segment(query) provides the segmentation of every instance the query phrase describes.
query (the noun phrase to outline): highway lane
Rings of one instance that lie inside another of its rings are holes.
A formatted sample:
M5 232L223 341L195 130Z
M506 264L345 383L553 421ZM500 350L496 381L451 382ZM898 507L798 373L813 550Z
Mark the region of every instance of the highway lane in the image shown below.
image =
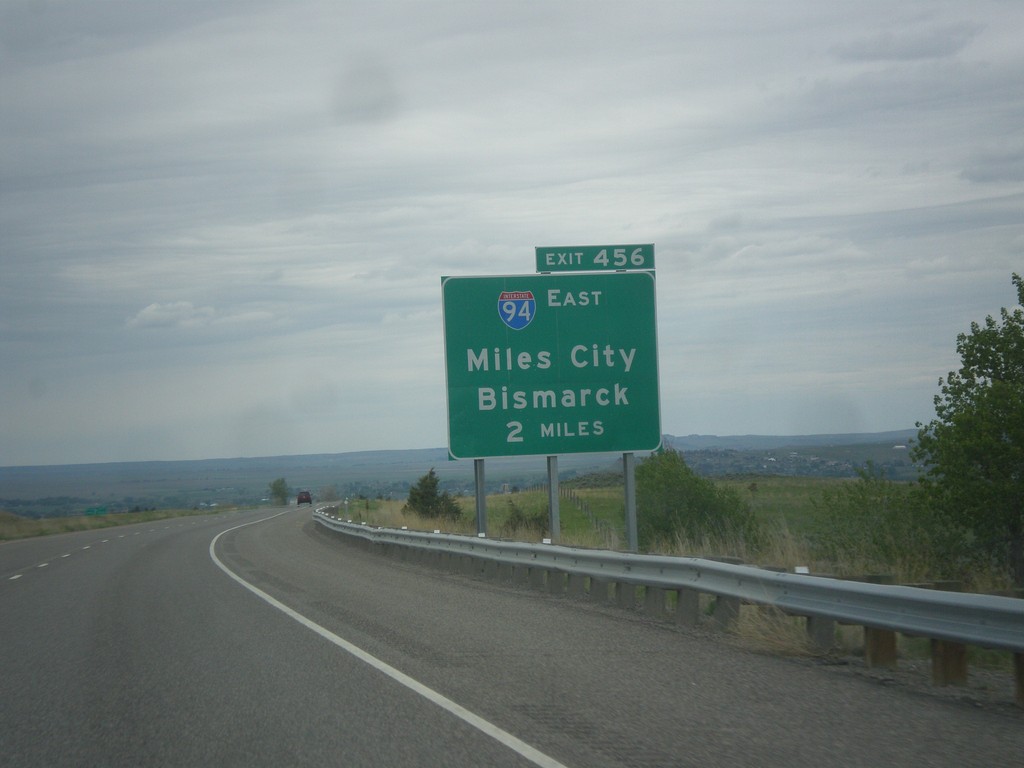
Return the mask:
M233 532L223 543L223 558L245 578L309 618L570 766L721 766L916 765L1015 765L1024 750L1024 719L1017 710L982 711L961 703L913 694L834 672L835 668L747 653L700 633L675 628L622 611L397 562L347 544L299 513Z
M280 613L229 579L210 559L209 544L217 533L241 522L268 516L266 512L175 521L0 545L0 764L12 766L138 766L463 765L523 766L532 764L402 686L383 684L379 674Z
M889 688L810 664L749 654L710 638L619 611L401 563L363 551L315 525L307 508L264 520L266 511L151 524L0 545L0 737L5 765L168 765L523 766L551 760L576 768L610 766L1011 765L1024 753L1024 722L1015 712L991 711ZM214 557L237 576L303 618L301 624L223 573ZM539 751L525 757L501 739L504 733ZM379 670L385 664L423 688L415 691ZM331 636L369 655L376 667L338 647ZM447 712L437 701L464 706L468 718Z

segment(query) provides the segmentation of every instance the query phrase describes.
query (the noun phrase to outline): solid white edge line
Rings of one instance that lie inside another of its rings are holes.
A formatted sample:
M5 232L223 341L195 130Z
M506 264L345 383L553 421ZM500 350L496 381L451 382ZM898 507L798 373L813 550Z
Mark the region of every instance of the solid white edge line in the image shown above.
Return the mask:
M294 610L232 572L215 554L216 543L221 536L237 529L272 519L287 513L287 510L276 514L227 529L217 534L210 543L209 554L214 563L226 574L261 599L338 647L438 706L542 768L564 768L568 767L506 731L353 644Z

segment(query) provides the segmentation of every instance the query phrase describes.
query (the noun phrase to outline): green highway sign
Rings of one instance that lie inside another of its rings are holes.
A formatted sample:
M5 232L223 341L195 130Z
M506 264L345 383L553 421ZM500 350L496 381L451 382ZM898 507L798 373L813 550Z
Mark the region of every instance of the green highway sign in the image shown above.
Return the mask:
M641 244L636 245L569 246L535 247L537 272L598 271L654 270L654 244Z
M598 273L442 277L449 441L449 451L453 459L656 450L661 442L654 275L650 272Z

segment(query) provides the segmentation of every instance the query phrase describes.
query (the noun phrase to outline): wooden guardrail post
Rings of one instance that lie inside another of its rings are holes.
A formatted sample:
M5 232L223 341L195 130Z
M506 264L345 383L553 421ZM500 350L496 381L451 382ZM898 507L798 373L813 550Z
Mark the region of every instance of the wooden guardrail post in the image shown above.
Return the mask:
M695 626L699 623L700 613L700 593L695 590L681 588L675 591L677 596L675 613L676 623L685 626Z
M931 639L932 683L937 686L954 685L966 685L968 674L967 649L965 645L960 643Z
M814 648L824 651L830 650L835 644L836 623L833 619L819 616L808 616L806 619L806 631L808 639Z
M666 602L666 589L654 586L648 586L645 588L644 603L644 609L647 614L656 618L660 618L664 616L666 612L665 608Z
M721 628L727 628L735 624L739 617L741 601L737 598L718 595L715 600L712 616L716 624Z
M609 582L605 579L595 577L591 577L590 581L589 598L595 602L604 603L608 602L609 596Z
M530 587L536 589L541 590L545 589L547 572L544 568L538 567L530 567L528 570L528 582Z
M931 644L932 681L935 686L956 685L961 686L967 684L968 672L967 647L961 643L932 639ZM957 581L942 581L932 584L931 588L943 591L960 592L963 586Z
M586 596L587 577L582 574L576 573L570 573L568 577L568 581L566 589L566 594L571 597L580 598Z
M1024 653L1014 653L1014 660L1015 685L1016 693L1016 702L1018 706L1024 708Z
M637 601L637 585L626 582L617 582L615 587L616 593L616 602L619 607L628 610L635 610Z
M896 633L891 630L865 626L864 631L864 642L865 662L868 667L876 667L893 668L897 666L897 650Z
M548 592L553 595L563 595L566 591L566 587L567 575L561 571L552 570L548 572L547 581Z
M529 580L530 572L529 566L522 564L515 564L513 567L513 583L519 585L527 584Z
M864 647L865 663L870 667L893 668L897 666L898 658L896 633L891 630L864 626ZM862 579L868 583L883 584L891 584L895 581L891 574L869 574Z

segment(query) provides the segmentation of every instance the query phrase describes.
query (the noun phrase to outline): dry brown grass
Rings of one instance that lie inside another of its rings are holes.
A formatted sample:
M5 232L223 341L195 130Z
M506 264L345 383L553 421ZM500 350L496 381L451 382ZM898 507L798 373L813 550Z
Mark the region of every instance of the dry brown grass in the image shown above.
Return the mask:
M437 530L446 533L471 535L475 533L475 520L468 511L467 500L455 499L463 509L463 516L459 521L439 520L424 518L414 513L405 512L405 500L386 500L374 500L363 506L352 503L346 517L354 522L365 522L369 525L391 528L430 532ZM339 515L345 516L344 506L339 506Z
M214 514L209 510L157 510L144 512L101 515L71 516L36 519L26 518L0 510L0 541L35 537L61 533L100 529L175 517ZM226 506L217 511L230 511Z
M743 645L758 650L786 656L807 656L816 655L821 652L814 649L808 639L806 628L806 621L803 617L791 616L771 606L743 605L738 618L731 630Z

